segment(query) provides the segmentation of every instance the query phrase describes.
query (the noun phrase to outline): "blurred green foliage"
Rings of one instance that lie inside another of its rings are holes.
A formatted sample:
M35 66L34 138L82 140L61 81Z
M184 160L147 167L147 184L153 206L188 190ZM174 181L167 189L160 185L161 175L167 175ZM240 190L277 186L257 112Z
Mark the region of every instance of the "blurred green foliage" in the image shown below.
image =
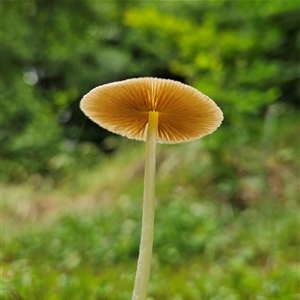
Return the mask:
M268 157L263 165L256 140L235 150L233 160L229 154L225 156L229 167L223 171L223 178L215 178L220 166L216 165L212 153L197 141L176 145L158 145L157 183L157 205L155 225L154 253L149 293L149 297L156 300L206 300L217 299L255 300L259 299L292 300L299 299L299 160L298 141L294 138L299 130L294 126L297 115L293 113L278 115L278 124L271 135L272 147L267 150ZM142 207L144 144L125 140L119 150L126 154L109 157L102 155L98 158L101 162L95 170L85 169L71 176L69 170L76 168L66 163L65 180L56 189L48 186L45 180L38 184L4 184L2 191L2 254L0 296L2 300L25 299L51 300L56 299L110 299L114 300L130 299L133 287L140 234ZM264 120L256 120L257 134L267 131L263 126ZM233 161L238 174L231 174L230 163ZM56 163L67 160L63 155ZM87 153L93 152L88 148Z
M296 265L297 253L297 236L290 233L297 222L296 211L292 214L287 210L278 211L275 206L269 207L268 218L262 218L258 210L250 210L238 216L234 216L228 211L221 215L212 203L186 202L176 200L158 207L155 240L152 278L148 296L158 300L169 299L183 299L187 300L208 299L257 299L258 297L276 299L297 299L299 276ZM50 228L26 233L9 244L5 249L5 263L3 267L4 274L11 279L7 284L7 289L3 299L7 300L14 299L8 295L14 291L22 299L108 299L125 300L130 299L139 242L141 212L131 203L126 206L85 217L80 214L64 216ZM270 226L270 221L274 221L275 227ZM8 269L8 261L13 261Z
M224 126L205 143L215 155L216 163L225 168L224 156L226 151L233 151L251 138L258 138L251 125L253 118L263 118L271 103L278 102L298 105L299 93L299 21L300 7L298 1L162 1L41 1L29 0L25 1L2 1L1 70L2 102L1 167L2 181L24 181L30 175L36 173L61 178L60 168L51 164L63 153L84 167L86 163L79 142L92 142L96 145L105 148L101 143L108 133L85 119L78 107L80 98L92 88L103 83L139 76L154 76L176 79L192 85L208 95L220 105L225 115ZM223 143L230 137L230 143ZM79 163L77 156L83 156Z

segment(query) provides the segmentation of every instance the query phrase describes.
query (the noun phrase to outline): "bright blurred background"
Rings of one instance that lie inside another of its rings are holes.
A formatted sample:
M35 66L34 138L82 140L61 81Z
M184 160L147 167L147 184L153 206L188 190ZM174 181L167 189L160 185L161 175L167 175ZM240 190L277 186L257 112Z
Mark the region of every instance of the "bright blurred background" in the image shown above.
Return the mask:
M299 108L300 2L291 0L257 1L125 1L121 0L99 1L26 0L22 1L2 1L1 6L1 150L2 232L1 299L47 300L62 299L93 299L114 300L130 299L133 286L140 234L143 181L144 144L113 135L90 122L79 109L79 101L90 89L102 84L134 77L150 76L177 80L193 86L213 99L223 110L225 119L221 127L212 135L190 143L158 146L157 191L157 208L153 265L148 299L159 300L224 300L300 299L299 282Z

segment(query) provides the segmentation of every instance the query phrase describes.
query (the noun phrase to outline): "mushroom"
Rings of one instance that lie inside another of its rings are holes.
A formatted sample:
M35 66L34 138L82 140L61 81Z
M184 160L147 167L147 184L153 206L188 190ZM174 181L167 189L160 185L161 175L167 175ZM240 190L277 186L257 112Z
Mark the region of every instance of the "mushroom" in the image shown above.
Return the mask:
M132 300L146 300L147 292L150 275L154 231L155 195L156 143L178 143L198 139L213 132L220 126L223 119L223 113L213 100L192 87L174 80L145 77L143 78L135 78L106 84L96 87L83 97L79 106L87 117L105 129L131 139L146 141L146 154L144 176L143 212L140 248Z

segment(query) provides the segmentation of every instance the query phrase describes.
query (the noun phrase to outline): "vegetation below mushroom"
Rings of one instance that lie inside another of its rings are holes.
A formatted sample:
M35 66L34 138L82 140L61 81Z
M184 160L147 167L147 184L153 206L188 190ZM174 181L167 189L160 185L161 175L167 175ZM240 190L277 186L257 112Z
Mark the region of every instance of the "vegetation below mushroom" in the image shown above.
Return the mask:
M154 256L149 295L154 299L255 299L259 297L274 299L295 299L299 297L298 217L299 173L298 142L293 138L298 134L296 113L288 110L276 117L277 124L269 141L271 146L266 154L257 144L264 134L264 124L259 120L255 121L257 135L238 149L228 158L231 168L227 169L228 174L220 180L220 170L202 144L206 140L171 146L159 145L158 150L157 190L158 200L154 247ZM131 297L140 234L143 156L145 144L123 139L120 146L127 154L119 152L110 157L103 156L96 160L97 155L91 150L90 155L97 161L93 171L80 170L74 166L66 180L55 187L53 183L32 178L26 183L16 186L7 184L3 186L3 222L2 299L83 299L127 299ZM248 163L256 156L263 155L262 163Z

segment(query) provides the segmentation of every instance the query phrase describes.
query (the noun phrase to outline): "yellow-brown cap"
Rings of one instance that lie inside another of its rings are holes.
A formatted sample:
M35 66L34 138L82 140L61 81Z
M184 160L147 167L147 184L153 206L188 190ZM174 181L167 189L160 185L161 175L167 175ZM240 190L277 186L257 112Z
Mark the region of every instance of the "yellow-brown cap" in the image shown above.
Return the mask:
M134 78L102 85L93 89L81 99L80 107L85 114L92 120L103 128L131 139L146 140L146 131L148 120L148 112L153 111L158 112L158 143L177 143L197 139L209 134L216 130L220 125L223 119L223 114L220 108L216 105L214 101L194 88L185 84L172 80L147 77L142 78Z

